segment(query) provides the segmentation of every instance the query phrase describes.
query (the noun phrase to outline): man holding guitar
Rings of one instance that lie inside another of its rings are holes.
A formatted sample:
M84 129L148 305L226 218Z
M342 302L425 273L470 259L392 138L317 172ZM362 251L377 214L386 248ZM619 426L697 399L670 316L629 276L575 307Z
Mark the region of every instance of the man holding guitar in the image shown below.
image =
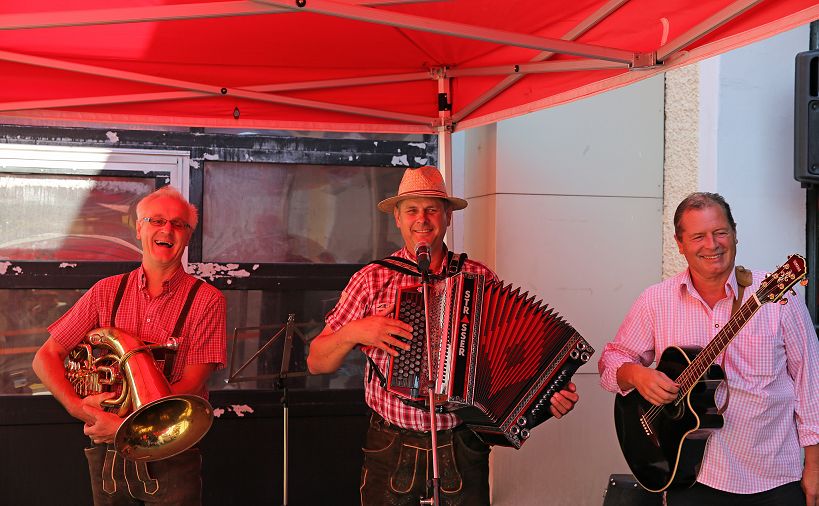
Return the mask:
M650 491L666 491L668 506L751 505L819 505L819 343L805 304L792 295L788 304L775 304L804 274L804 260L796 255L771 276L735 268L737 236L729 205L719 194L694 193L679 204L674 217L675 237L680 253L686 257L688 269L644 291L631 308L613 341L605 346L599 362L602 387L616 393L615 419L622 450L637 480ZM662 356L656 369L649 367L660 352Z

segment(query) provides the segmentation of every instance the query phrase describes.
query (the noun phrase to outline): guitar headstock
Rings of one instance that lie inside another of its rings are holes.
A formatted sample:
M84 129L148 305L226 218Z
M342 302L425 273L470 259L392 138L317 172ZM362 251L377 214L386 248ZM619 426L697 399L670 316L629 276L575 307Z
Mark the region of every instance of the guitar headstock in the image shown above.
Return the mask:
M756 293L757 297L761 303L772 302L776 302L780 300L786 292L807 275L806 261L801 255L793 254L788 259L786 263L781 266L774 272L766 277L762 282Z

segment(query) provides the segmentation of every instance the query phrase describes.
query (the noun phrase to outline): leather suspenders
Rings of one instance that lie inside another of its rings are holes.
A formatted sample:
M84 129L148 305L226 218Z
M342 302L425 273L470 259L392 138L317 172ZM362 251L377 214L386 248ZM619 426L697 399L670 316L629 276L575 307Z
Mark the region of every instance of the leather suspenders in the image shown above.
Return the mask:
M178 317L172 333L172 337L178 338L180 335L196 294L203 282L201 279L197 279L188 292L186 300ZM176 355L176 350L170 350L163 348L153 350L154 358L162 368L164 376L170 381L172 371ZM111 327L116 327L116 315L123 297L126 286L131 273L126 273L121 276L113 304L110 323Z

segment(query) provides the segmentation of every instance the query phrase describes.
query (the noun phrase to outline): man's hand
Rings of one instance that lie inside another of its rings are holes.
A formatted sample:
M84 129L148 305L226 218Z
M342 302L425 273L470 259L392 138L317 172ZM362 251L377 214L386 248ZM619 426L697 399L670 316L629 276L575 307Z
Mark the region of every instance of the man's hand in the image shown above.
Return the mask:
M101 402L114 396L114 394L109 392L85 397L82 402L82 408L86 422L84 428L84 434L90 437L95 444L106 443L113 443L115 434L123 421L123 419L116 415L105 411L101 408Z
M579 400L579 396L576 392L576 386L574 383L570 382L564 389L554 394L550 400L551 404L550 409L553 416L558 419L572 410L574 406Z
M393 305L374 315L350 322L345 327L345 332L352 336L356 336L356 342L363 346L369 346L381 349L393 356L399 355L397 349L410 350L410 344L399 339L399 337L408 340L412 340L412 326L406 323L388 316L393 311Z
M675 400L679 391L679 385L673 381L664 373L655 369L639 366L639 369L635 369L631 382L641 395L650 403L657 406L667 404Z

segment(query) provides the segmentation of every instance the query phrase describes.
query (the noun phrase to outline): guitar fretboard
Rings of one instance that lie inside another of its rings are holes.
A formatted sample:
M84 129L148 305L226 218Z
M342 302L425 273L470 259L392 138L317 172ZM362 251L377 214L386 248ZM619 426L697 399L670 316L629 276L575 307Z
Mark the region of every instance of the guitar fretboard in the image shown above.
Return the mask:
M757 311L762 305L754 294L744 303L729 321L713 339L696 357L676 380L681 385L676 403L682 401L710 366Z

